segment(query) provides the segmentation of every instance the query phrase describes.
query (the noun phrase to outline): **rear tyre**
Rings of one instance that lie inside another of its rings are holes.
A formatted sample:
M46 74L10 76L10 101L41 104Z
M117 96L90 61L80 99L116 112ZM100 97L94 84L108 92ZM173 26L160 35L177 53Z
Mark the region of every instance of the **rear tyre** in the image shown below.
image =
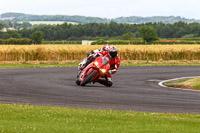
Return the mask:
M88 83L96 76L97 72L93 71L79 84L82 86L84 86Z

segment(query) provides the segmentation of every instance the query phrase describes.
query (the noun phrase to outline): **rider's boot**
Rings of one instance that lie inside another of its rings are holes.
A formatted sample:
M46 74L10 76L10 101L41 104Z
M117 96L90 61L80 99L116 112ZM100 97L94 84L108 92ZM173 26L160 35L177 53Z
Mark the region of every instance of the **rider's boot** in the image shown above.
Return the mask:
M97 82L104 85L104 86L111 87L113 84L112 80L97 80L99 81L95 81ZM95 83L94 81L93 84Z

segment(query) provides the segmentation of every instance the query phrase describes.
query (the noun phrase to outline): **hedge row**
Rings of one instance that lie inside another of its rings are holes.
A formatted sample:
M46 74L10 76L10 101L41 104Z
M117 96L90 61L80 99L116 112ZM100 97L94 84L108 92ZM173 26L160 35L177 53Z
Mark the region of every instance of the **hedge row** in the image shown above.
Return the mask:
M25 45L29 44L32 44L32 40L27 38L19 38L21 39L14 38L11 38L7 39L0 39L0 44L13 44L24 45L27 44Z
M69 41L63 40L61 41L42 41L42 44L82 44L82 42L80 41Z
M100 42L96 41L91 44L94 45L100 45L107 44L122 45L139 45L146 44L142 41L129 41L117 40L115 41L104 41ZM149 43L147 44L200 44L200 41L181 41L173 40L175 41L171 40L164 40L160 41L157 41Z
M102 39L98 40L92 43L92 45L110 44L113 45L141 45L146 44L141 40L133 40L129 41L123 40L117 40L109 41L101 40ZM7 39L0 39L0 44L14 44L21 45L28 44L32 44L32 40L27 38L22 38L18 39L14 38L11 38ZM178 40L158 40L160 41L156 41L148 44L173 44L171 45L176 44L200 44L200 40L194 41ZM80 44L83 42L79 41L68 41L64 40L62 41L42 41L42 44Z
M32 40L27 38L19 38L21 39L15 38L11 38L7 39L0 39L0 44L14 44L21 45L28 44L32 44ZM79 41L68 41L64 40L62 41L42 41L42 44L80 44L83 42Z

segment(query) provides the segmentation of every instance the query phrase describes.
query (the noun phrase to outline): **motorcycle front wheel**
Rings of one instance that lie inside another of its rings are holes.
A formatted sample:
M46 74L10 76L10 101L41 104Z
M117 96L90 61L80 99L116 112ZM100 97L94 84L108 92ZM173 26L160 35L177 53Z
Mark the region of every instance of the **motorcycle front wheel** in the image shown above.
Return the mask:
M80 84L82 86L84 86L88 83L96 76L97 72L95 71L93 71L86 77L85 78Z

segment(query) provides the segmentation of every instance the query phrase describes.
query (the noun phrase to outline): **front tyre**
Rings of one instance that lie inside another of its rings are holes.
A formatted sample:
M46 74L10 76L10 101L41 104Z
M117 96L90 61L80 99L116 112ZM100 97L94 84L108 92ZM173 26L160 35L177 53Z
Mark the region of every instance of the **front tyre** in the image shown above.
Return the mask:
M97 72L96 71L92 71L80 84L82 86L84 86L88 83L96 76Z
M76 82L77 83L75 84L80 85L80 81L77 77Z

